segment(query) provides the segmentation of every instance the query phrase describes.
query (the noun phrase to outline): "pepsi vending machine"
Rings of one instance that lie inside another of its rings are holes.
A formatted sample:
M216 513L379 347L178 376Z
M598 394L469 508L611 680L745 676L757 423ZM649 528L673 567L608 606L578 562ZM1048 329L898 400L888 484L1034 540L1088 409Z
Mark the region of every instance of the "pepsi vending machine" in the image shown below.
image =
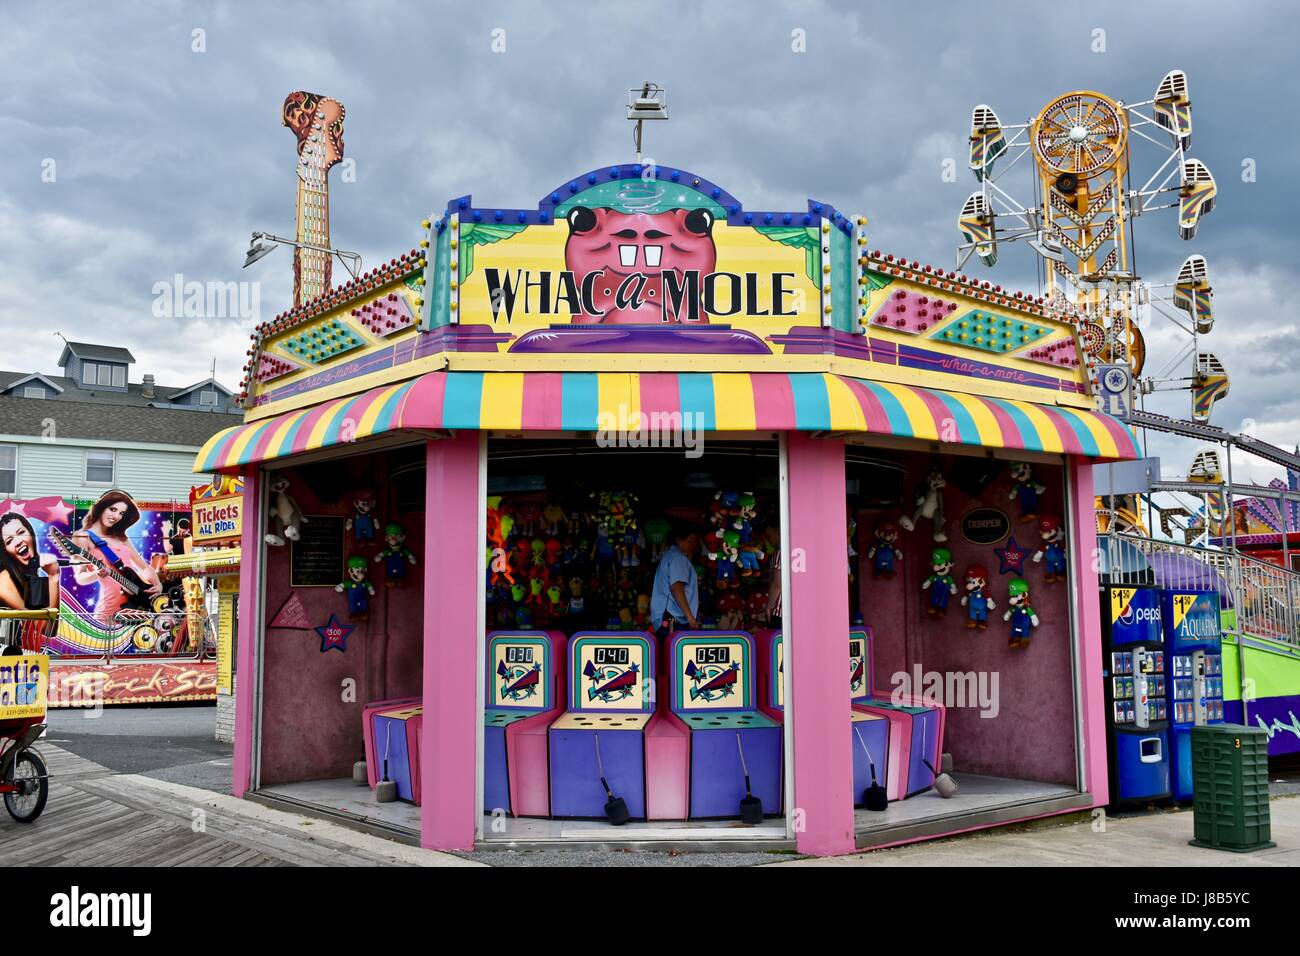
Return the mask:
M1170 663L1172 721L1170 728L1172 790L1175 799L1187 800L1192 798L1191 732L1193 726L1224 723L1221 616L1219 594L1214 591L1168 590L1163 592L1162 609L1166 656Z
M1104 673L1107 703L1109 773L1111 801L1115 803L1169 797L1171 768L1168 740L1168 706L1160 592L1151 587L1109 586L1103 589L1106 650Z

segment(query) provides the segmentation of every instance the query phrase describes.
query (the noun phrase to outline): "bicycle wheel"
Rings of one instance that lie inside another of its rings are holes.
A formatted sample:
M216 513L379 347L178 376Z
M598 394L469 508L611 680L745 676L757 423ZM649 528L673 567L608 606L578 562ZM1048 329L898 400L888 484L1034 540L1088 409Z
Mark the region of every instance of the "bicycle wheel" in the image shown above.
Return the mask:
M45 764L38 754L29 749L22 752L10 766L5 776L5 784L18 784L21 792L6 792L3 797L6 808L15 821L22 823L32 823L43 810L48 797L48 772Z

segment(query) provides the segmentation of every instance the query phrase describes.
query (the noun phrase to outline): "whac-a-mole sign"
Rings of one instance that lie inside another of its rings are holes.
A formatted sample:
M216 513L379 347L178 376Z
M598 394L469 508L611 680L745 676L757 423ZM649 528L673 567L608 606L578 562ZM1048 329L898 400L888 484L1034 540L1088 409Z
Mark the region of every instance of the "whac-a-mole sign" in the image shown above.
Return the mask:
M448 213L433 226L433 292L426 307L426 323L480 328L486 345L491 333L507 333L509 353L523 355L581 351L640 353L689 352L729 355L766 355L774 352L764 336L821 323L823 297L835 293L830 280L832 250L849 259L848 220L822 204L811 203L805 212L748 213L721 187L679 170L618 166L586 174L554 191L533 210L478 209L467 196L450 203ZM846 227L823 229L823 213Z

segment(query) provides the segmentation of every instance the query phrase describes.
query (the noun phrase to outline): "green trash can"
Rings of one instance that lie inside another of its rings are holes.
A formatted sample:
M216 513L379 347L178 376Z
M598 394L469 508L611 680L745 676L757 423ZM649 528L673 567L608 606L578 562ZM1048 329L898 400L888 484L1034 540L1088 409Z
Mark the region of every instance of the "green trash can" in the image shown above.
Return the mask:
M1195 726L1191 731L1194 837L1190 845L1236 852L1248 852L1275 846L1271 839L1267 757L1268 741L1266 732L1261 729L1232 724Z

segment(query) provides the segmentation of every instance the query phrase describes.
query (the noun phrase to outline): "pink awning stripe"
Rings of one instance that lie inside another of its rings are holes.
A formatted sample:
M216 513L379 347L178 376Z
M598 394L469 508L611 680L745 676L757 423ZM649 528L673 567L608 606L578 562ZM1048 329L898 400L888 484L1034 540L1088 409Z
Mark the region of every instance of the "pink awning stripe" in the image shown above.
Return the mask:
M795 421L796 416L795 403L792 385L789 376L783 373L753 373L751 377L754 398L755 426L759 429L782 429L790 427L789 423Z
M521 421L523 430L558 430L562 428L563 392L564 373L548 372L535 372L524 375Z

